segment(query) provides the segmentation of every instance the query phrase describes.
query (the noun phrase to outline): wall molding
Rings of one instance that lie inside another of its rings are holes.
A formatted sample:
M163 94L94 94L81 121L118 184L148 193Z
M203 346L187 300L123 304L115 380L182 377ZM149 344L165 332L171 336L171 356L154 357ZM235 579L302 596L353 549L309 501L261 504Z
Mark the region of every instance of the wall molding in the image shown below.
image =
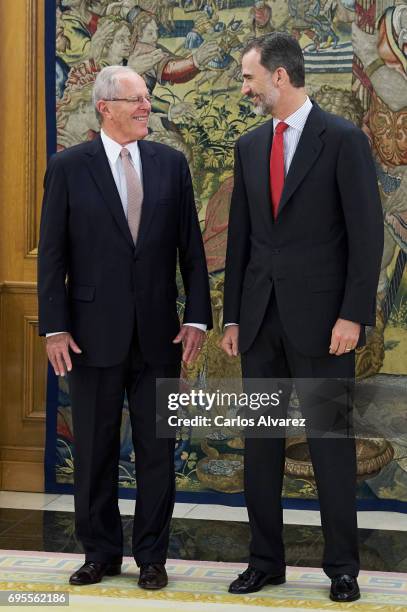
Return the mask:
M38 385L37 381L42 380L46 380L47 372L47 363L43 361L37 353L40 347L42 353L44 350L43 345L38 343L38 317L24 315L24 388L22 411L22 420L26 422L41 422L45 424L46 416L46 392L45 385Z
M27 101L25 119L25 131L26 137L24 159L24 187L25 215L25 258L37 258L38 227L38 212L37 173L37 146L38 142L37 107L38 101L37 90L38 86L37 65L38 46L37 39L38 0L26 0L26 47L25 70L25 97Z
M33 282L15 281L5 281L0 284L0 292L6 294L6 293L29 294L37 294L37 283Z

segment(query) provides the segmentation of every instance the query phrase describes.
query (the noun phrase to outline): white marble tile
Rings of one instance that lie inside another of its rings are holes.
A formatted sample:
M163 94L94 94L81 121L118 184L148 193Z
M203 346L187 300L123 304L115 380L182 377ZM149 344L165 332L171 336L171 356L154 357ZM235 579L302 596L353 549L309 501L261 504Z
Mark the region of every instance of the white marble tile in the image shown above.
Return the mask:
M234 507L219 505L215 505L197 504L184 518L204 519L209 520L241 521L248 521L247 511L246 507Z
M368 529L376 529L402 531L407 531L407 514L403 513L379 511L360 511L358 514L358 527ZM310 525L321 525L320 514L318 510L293 510L284 510L284 524Z
M57 511L67 511L74 512L74 503L72 495L60 495L46 506L46 510ZM121 515L128 516L133 516L135 507L135 500L123 499L119 499L119 507ZM174 518L184 518L190 511L196 507L196 504L176 503L173 514Z
M120 513L121 515L132 516L134 515L135 505L135 500L127 499L119 499L119 505Z
M184 518L193 510L199 506L199 505L195 504L185 503L175 503L174 511L173 516L175 518Z
M35 509L37 510L42 509L50 503L58 498L59 494L32 493L8 491L0 491L0 507L5 508L28 509Z
M197 507L197 504L181 503L175 503L173 515L174 518L183 518L193 509ZM131 516L134 514L135 504L135 500L129 500L119 499L119 506L121 515Z
M358 513L358 528L389 530L398 531L407 531L407 514L403 513L378 511L362 511Z
M73 495L67 495L59 495L55 500L48 504L45 508L48 511L59 511L74 512L74 500Z
M321 525L320 515L319 511L313 510L305 510L283 509L283 518L284 524L307 525Z

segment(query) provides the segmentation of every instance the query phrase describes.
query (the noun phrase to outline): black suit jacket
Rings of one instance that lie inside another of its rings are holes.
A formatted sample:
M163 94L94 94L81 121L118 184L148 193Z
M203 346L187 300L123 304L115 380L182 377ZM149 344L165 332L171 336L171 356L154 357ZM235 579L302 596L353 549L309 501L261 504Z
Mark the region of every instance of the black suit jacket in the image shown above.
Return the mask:
M84 353L72 356L76 363L101 367L116 365L126 358L136 321L141 350L146 361L152 363L173 363L181 358L181 347L172 343L179 330L176 302L177 295L176 274L177 254L186 293L184 322L206 323L210 329L212 323L208 277L205 256L195 207L190 173L184 155L167 146L147 141L139 141L143 178L144 198L138 240L135 248L101 139L97 137L92 143L84 143L57 154L50 159L44 182L45 189L42 212L38 258L39 334L68 330Z
M375 325L375 302L383 244L383 218L374 165L367 138L361 130L342 118L326 113L314 104L307 120L287 175L276 221L272 218L269 182L269 160L273 134L272 120L239 138L235 152L235 180L230 213L225 279L224 322L240 323L239 340L241 353L249 349L261 325L273 286L283 327L298 351L307 356L327 356L333 326L339 317L366 325ZM363 327L359 345L365 340Z

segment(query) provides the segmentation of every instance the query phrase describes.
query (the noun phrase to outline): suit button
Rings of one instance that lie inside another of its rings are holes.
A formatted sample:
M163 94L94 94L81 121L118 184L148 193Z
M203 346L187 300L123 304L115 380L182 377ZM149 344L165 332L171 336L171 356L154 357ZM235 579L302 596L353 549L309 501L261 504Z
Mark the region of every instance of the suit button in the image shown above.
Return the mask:
M280 249L272 249L271 253L274 255L275 255L280 253Z

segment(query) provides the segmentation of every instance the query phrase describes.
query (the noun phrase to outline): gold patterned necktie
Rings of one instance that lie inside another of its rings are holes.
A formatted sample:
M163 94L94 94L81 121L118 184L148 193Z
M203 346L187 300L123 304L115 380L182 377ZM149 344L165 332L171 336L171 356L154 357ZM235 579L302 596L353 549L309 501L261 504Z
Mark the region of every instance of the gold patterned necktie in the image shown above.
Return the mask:
M140 222L143 197L143 191L140 179L136 170L130 160L130 153L126 147L121 149L120 155L122 160L127 189L127 220L134 243L135 243L136 245Z

